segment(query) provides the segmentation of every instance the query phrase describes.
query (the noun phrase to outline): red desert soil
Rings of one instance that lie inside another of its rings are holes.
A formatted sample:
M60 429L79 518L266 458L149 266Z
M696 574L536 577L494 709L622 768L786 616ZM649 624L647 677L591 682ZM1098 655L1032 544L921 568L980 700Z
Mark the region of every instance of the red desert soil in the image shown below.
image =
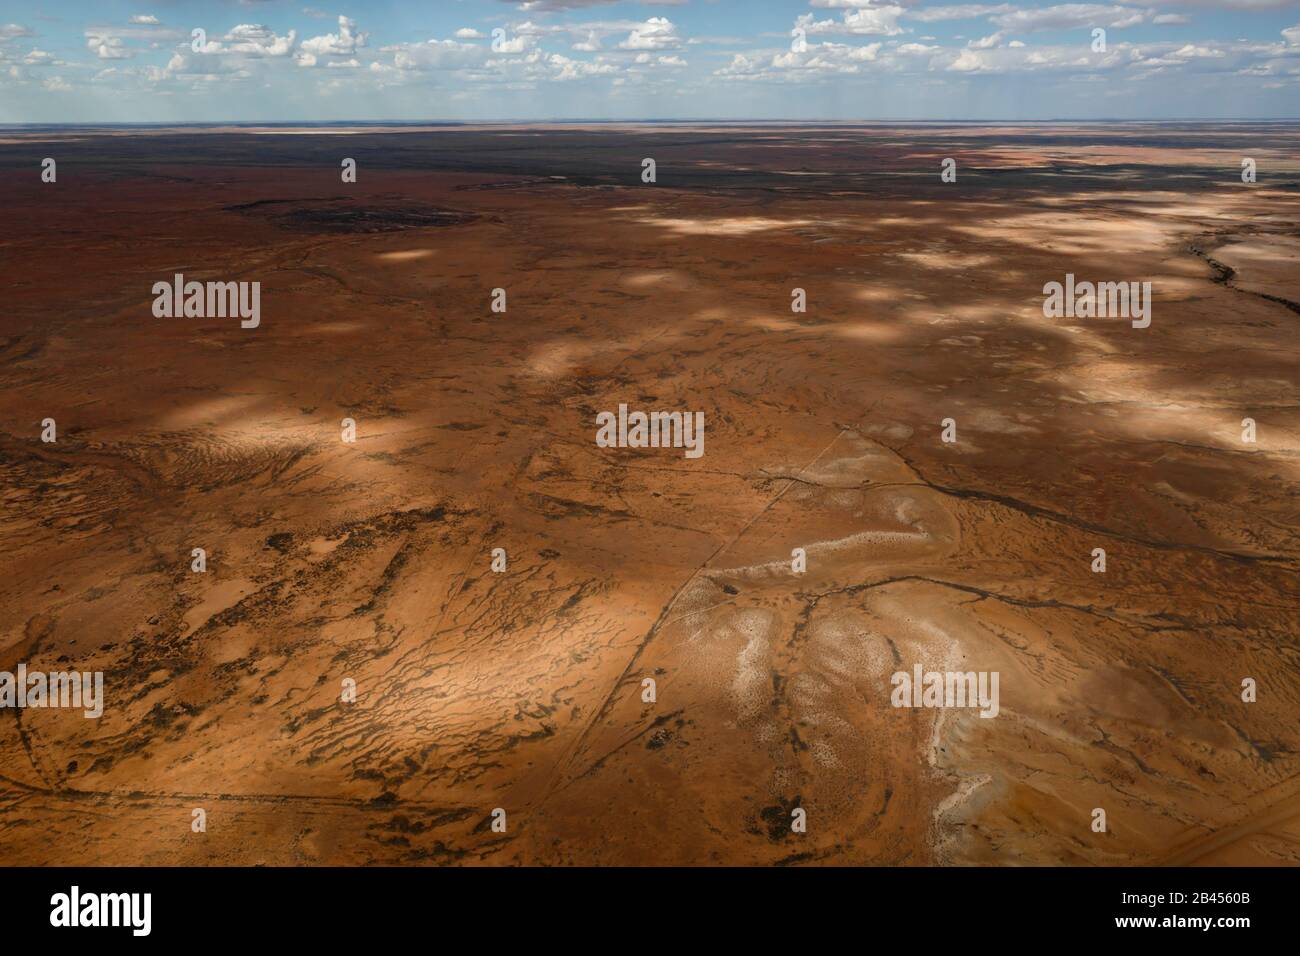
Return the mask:
M0 320L0 669L103 671L104 716L31 708L0 713L0 862L47 864L1005 864L1300 863L1300 497L1299 135L1287 128L540 128L282 135L244 130L9 134L0 150L5 306ZM1070 273L1082 280L1153 282L1152 321L1043 318L1041 287ZM890 674L925 669L1000 672L1000 713L891 707ZM618 407L705 413L705 451L598 448L595 416ZM153 317L151 286L180 272L188 279L261 282L261 320ZM59 157L57 183L39 182L41 157ZM339 182L343 156L358 158L358 183ZM1241 157L1259 162L1259 183L1240 182ZM939 182L944 156L958 159L958 182ZM657 184L639 182L645 156L657 158ZM807 549L807 573L790 573L793 548ZM190 571L194 547L207 549L207 573ZM790 311L793 288L807 290L807 313ZM57 443L39 440L44 418L57 420ZM956 420L958 442L941 442L942 419ZM490 310L496 287L508 291L508 312ZM342 419L356 420L356 443L340 441ZM793 809L807 811L807 833L791 832Z

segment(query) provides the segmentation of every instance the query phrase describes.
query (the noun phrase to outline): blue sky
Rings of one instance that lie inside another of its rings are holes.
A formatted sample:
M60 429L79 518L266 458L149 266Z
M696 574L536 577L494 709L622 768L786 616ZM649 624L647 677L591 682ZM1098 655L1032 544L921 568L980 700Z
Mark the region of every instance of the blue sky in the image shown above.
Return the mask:
M0 1L0 123L238 121L600 119L641 118L808 119L1294 118L1300 116L1300 0L1155 0L1149 3L968 3L921 0L445 0L348 2L275 0L64 0L58 3ZM1093 29L1105 29L1105 50L1094 49Z

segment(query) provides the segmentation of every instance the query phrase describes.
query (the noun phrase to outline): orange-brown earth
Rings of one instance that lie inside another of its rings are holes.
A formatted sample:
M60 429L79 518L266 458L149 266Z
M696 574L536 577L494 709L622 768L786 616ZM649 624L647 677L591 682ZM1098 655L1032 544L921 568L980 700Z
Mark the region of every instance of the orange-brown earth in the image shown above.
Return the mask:
M1300 136L1293 127L832 127L364 129L275 135L275 130L10 131L0 149L4 309L0 316L0 669L103 671L103 718L49 708L0 712L0 861L7 863L1103 864L1300 862L1299 395ZM151 286L179 271L188 278L261 282L261 327L241 330L237 319L154 318ZM705 412L705 454L597 447L595 415L618 407ZM1065 277L1153 283L1151 328L1116 319L1044 319L1041 287ZM891 673L924 668L1000 672L1000 713L891 707ZM359 159L359 182L339 182L343 156ZM39 182L42 157L59 160L57 183ZM640 183L642 157L657 159L658 183ZM958 182L939 182L944 156L958 159ZM1259 183L1239 181L1244 156L1259 163ZM807 549L807 572L791 573L791 549ZM194 547L207 549L207 573L190 571ZM807 290L807 313L790 311L794 287ZM39 440L44 418L57 420L57 443ZM941 442L942 419L956 420L958 442ZM793 808L807 811L807 833L791 832ZM496 287L508 291L505 315L489 308Z

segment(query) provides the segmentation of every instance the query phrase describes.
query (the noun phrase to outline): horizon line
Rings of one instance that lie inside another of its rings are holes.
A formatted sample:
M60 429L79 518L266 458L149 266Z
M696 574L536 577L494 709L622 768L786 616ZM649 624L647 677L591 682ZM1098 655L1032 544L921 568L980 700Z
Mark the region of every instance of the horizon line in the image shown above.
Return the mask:
M478 119L474 120L418 119L245 120L239 119L215 120L37 121L0 122L0 128L172 127L251 126L350 126L369 125L420 126L556 125L563 124L773 124L799 126L873 124L878 125L931 124L966 125L993 124L1106 124L1213 124L1258 123L1281 124L1300 123L1300 116L1292 117L1177 118L1159 117L1113 117L1085 118L1060 117L1037 119L986 117L967 119L912 118L878 119L696 118L604 118L564 117L541 119Z

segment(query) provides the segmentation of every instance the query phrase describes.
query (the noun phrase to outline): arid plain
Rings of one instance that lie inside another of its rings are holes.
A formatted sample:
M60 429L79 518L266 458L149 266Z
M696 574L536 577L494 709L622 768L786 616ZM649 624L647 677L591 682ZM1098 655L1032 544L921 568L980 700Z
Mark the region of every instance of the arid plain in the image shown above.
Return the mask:
M14 708L0 714L0 861L10 864L1300 864L1300 129L1293 125L675 126L0 130L4 310L0 315L0 667L104 672L104 714ZM1000 673L1000 713L891 707L890 674L914 666ZM596 414L619 407L704 412L705 453L596 446ZM1065 277L1152 283L1152 322L1044 317L1042 287ZM261 320L154 317L152 284L186 279L261 282ZM42 158L57 159L57 182L41 182ZM343 158L357 160L357 182L340 181ZM206 549L207 572L191 571L191 549ZM944 157L956 159L957 182L940 181Z

